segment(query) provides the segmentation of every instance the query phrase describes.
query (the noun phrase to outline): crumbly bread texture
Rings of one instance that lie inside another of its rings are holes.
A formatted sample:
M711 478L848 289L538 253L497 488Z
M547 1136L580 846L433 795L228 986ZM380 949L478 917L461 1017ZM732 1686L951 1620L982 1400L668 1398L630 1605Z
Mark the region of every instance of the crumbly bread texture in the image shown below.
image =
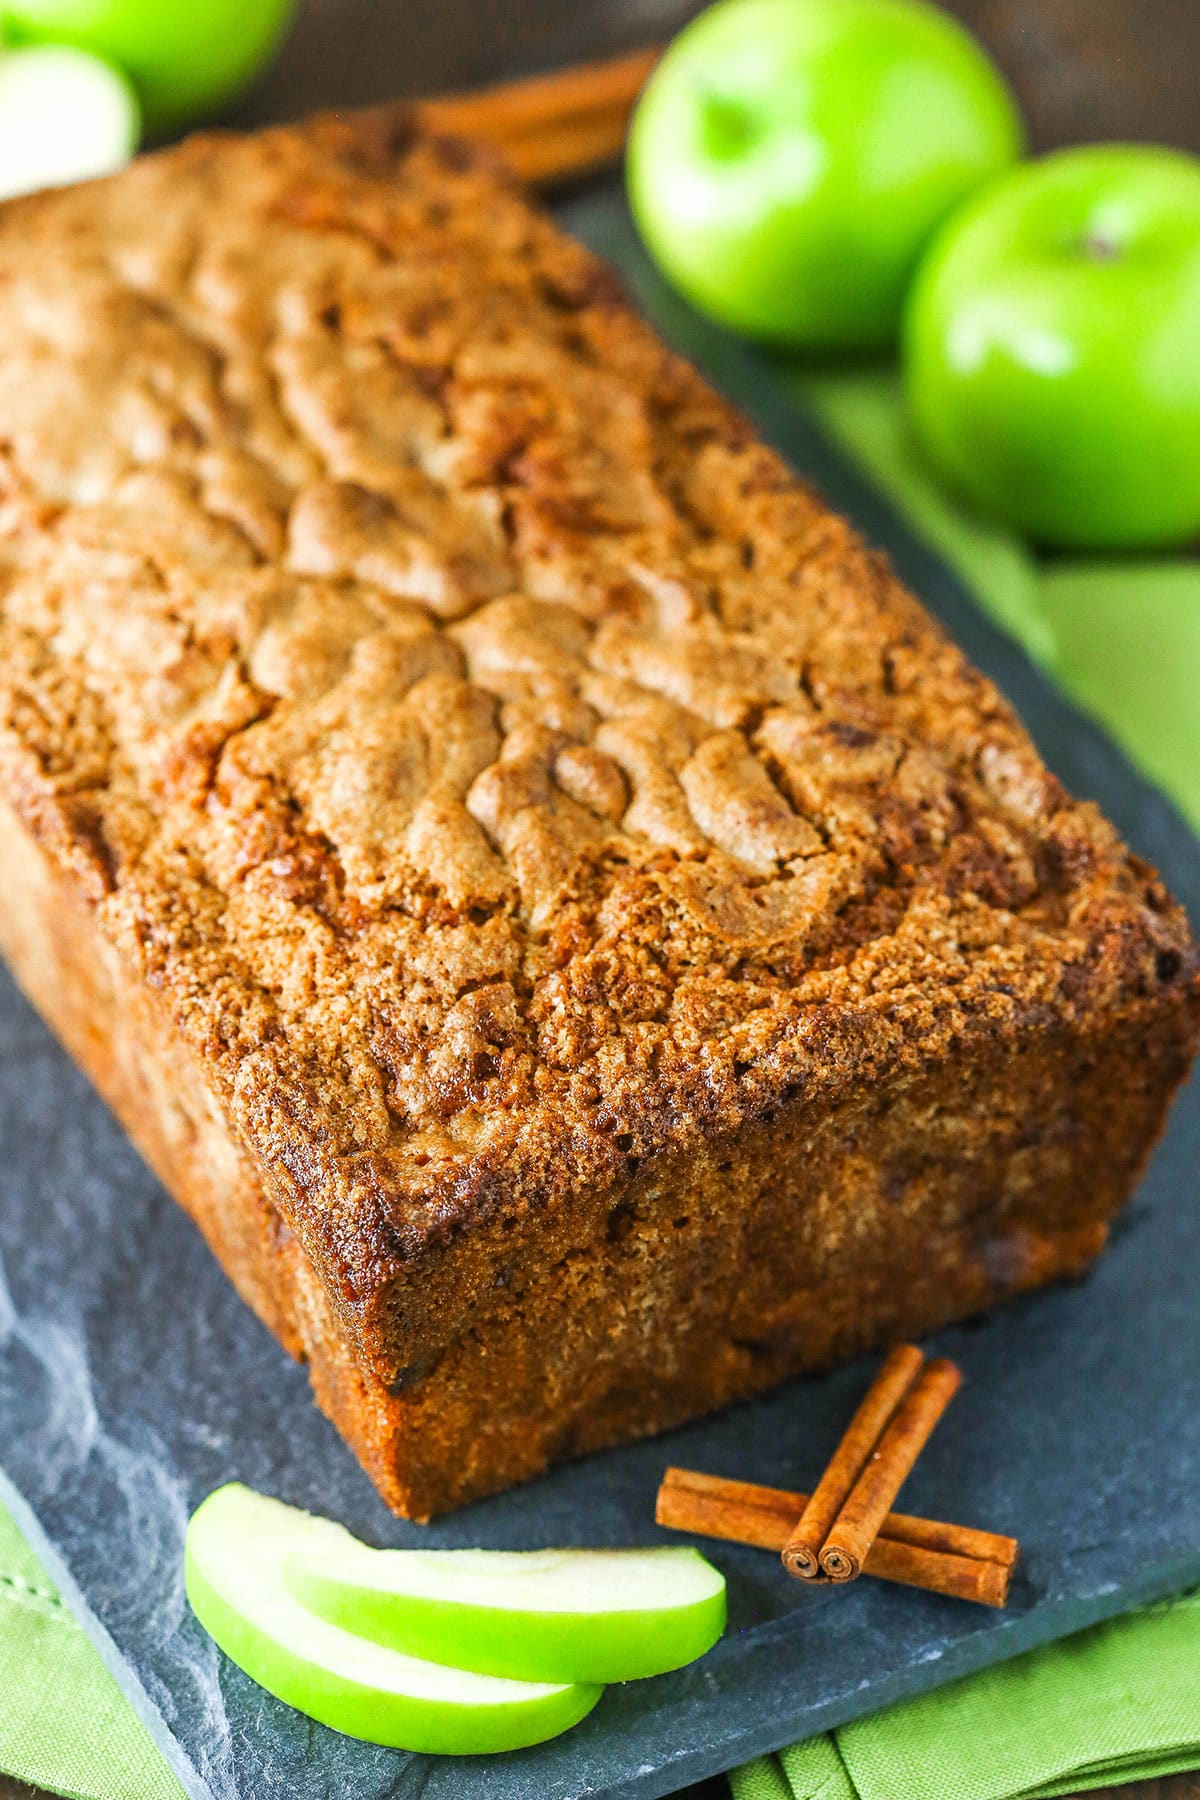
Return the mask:
M630 310L605 269L522 198L483 153L417 135L402 111L243 137L200 137L106 181L0 210L0 836L8 878L0 934L18 974L208 1236L241 1290L293 1351L392 1506L420 1517L535 1472L556 1457L662 1427L883 1339L916 1332L1086 1263L1137 1173L1195 1045L1198 953L1179 908L1094 809L1069 800L1006 704L873 555Z

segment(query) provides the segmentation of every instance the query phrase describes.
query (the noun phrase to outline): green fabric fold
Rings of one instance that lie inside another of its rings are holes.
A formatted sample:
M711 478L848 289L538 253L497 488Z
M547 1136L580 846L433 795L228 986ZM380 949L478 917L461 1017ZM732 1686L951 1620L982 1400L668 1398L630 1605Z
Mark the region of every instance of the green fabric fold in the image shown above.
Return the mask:
M1151 562L1076 562L1047 565L1041 580L1042 609L1057 646L1053 671L1080 707L1099 721L1146 775L1172 797L1192 826L1200 832L1200 561L1183 560Z
M1038 1800L1175 1773L1200 1766L1200 1594L1194 1593L1093 1628L748 1765L730 1776L735 1800Z
M182 1790L97 1653L69 1611L7 1512L0 1506L0 1773L75 1800L182 1800Z

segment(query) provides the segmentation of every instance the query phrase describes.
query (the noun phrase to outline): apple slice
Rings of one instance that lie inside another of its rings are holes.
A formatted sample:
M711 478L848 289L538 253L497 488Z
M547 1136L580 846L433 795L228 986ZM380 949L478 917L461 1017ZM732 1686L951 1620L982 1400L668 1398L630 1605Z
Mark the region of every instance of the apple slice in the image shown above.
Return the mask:
M618 1550L552 1549L532 1552L375 1550L339 1529L291 1550L284 1562L284 1580L305 1606L334 1624L406 1653L496 1676L545 1681L612 1682L646 1677L683 1666L707 1652L722 1635L726 1616L725 1580L696 1550L682 1547Z
M0 198L107 174L121 167L136 150L140 128L139 108L130 85L119 71L96 56L67 47L45 46L0 52Z
M283 1565L288 1553L348 1536L340 1527L232 1483L212 1493L191 1518L186 1539L185 1572L188 1597L197 1618L231 1659L266 1690L310 1717L348 1735L391 1747L436 1754L472 1754L518 1749L560 1734L588 1714L600 1696L601 1687L502 1680L418 1659L351 1634L309 1612L283 1581Z

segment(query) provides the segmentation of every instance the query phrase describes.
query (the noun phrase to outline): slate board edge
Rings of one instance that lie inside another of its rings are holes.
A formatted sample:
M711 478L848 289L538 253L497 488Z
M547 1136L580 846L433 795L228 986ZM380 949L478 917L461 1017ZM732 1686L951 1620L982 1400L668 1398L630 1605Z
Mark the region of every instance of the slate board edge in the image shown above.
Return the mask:
M981 1671L1000 1666L1018 1656L1158 1602L1173 1598L1200 1584L1200 1549L1193 1556L1146 1570L1142 1579L1129 1588L1084 1602L1068 1596L1013 1621L1014 1643L1005 1655L973 1654L972 1646L994 1645L995 1638L976 1637L955 1648L945 1659L936 1682L898 1677L872 1686L866 1705L849 1696L835 1698L816 1712L813 1723L799 1739L794 1732L777 1739L770 1733L732 1732L722 1742L720 1759L714 1762L710 1750L671 1765L668 1786L661 1785L658 1773L635 1782L612 1785L604 1790L603 1800L666 1800L681 1787L728 1773L731 1769L869 1715L873 1715L909 1698L917 1698ZM1022 1636L1021 1627L1028 1621L1037 1627Z
M69 1566L42 1527L37 1514L0 1465L0 1500L51 1578L56 1588L153 1742L191 1800L213 1800L212 1791L193 1766L184 1749L146 1691L136 1671L88 1603Z

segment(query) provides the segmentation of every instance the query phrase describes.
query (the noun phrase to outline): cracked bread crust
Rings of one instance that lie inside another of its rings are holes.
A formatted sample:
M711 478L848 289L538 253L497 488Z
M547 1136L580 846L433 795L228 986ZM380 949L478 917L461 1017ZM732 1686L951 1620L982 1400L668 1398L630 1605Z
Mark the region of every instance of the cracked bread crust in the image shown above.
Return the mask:
M0 783L30 836L81 896L129 977L155 994L324 1289L362 1371L387 1391L458 1339L519 1245L530 1258L568 1216L604 1218L630 1181L794 1108L818 1122L868 1088L1022 1047L1039 1033L1159 1032L1176 1044L1154 1119L1139 1116L1131 1173L1195 1042L1198 957L1181 910L1093 807L1074 803L1045 769L1011 709L872 554L630 310L606 270L522 198L484 152L420 136L403 110L241 138L208 136L142 161L118 178L0 209Z

